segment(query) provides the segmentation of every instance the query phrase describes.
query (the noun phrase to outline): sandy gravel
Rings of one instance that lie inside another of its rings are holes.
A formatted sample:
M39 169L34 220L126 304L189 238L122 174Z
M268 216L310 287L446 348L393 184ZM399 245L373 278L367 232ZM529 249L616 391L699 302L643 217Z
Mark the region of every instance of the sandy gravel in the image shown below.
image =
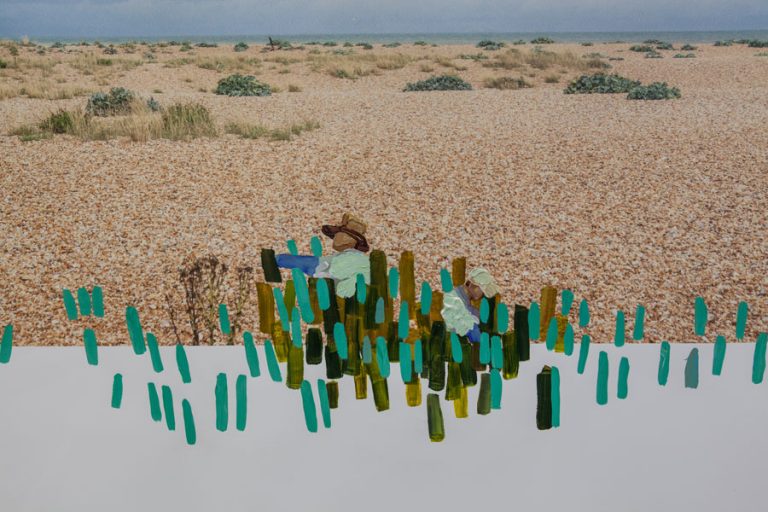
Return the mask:
M285 239L295 238L304 252L321 225L350 210L369 221L371 246L384 250L393 264L404 248L416 252L417 277L438 285L438 269L457 255L490 269L498 279L506 302L529 303L545 284L568 289L591 304L593 324L588 331L596 342L612 340L615 309L627 311L629 330L637 303L646 306L646 341L712 341L720 332L733 342L736 306L742 299L750 304L747 341L768 328L768 58L755 56L755 48L700 46L697 59L646 59L627 50L627 43L589 47L553 45L556 51L595 52L626 58L612 63L617 73L646 82L665 81L682 89L683 98L675 101L629 101L622 95L563 95L562 88L577 72L566 72L559 84L545 84L542 79L552 71L537 71L532 90L504 91L481 88L484 77L517 74L487 69L472 61L455 61L469 68L458 73L476 87L468 92L402 93L404 83L431 75L418 68L428 60L353 81L311 71L305 64L262 64L259 79L278 86L301 85L302 93L282 92L267 98L226 98L207 93L224 74L191 66L167 69L160 63L143 65L114 77L112 82L155 97L163 103L192 98L210 107L219 123L238 120L277 126L310 118L322 127L288 142L242 140L231 136L187 142L82 142L66 136L26 144L9 135L0 135L0 324L14 323L17 344L79 344L85 323L66 321L60 289L100 284L105 290L107 317L94 323L101 343L128 343L123 311L127 303L138 306L144 325L166 343L173 342L163 308L163 293L175 278L175 268L186 254L211 252L230 262L257 263L260 247L285 248ZM85 98L54 101L17 97L0 101L0 134L40 118L52 109L84 104ZM693 336L693 300L699 294L707 300L711 319L705 340ZM473 47L451 47L374 50L448 56L479 51ZM92 79L67 72L68 82L98 88ZM5 69L0 84L13 81ZM208 52L233 53L225 47ZM251 56L264 58L255 47Z

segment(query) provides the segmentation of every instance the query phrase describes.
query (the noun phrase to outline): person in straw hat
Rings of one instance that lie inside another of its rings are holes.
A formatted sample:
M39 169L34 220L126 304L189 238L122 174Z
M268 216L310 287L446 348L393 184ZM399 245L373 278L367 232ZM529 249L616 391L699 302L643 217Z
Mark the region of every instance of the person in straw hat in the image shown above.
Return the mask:
M332 246L336 253L328 256L302 256L287 254L279 254L276 258L278 266L284 268L299 268L307 275L318 278L333 278L336 286L336 294L341 297L350 297L355 294L356 288L357 275L362 274L366 284L370 284L370 261L366 253L370 250L365 234L367 226L362 220L346 212L338 225L322 225L322 233L332 239Z
M454 332L460 336L468 336L471 341L476 342L480 341L479 318L479 311L471 305L471 300L478 300L484 297L491 301L499 292L498 287L490 273L485 268L476 268L470 272L465 283L455 287L444 295L441 313L446 325L446 329L450 332Z

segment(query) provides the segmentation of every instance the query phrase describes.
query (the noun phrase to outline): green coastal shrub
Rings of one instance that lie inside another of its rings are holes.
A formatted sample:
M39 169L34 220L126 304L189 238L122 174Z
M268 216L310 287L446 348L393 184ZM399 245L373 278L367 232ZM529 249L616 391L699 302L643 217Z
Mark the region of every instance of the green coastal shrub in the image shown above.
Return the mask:
M485 50L493 51L498 50L505 46L505 43L501 42L498 42L490 40L481 40L476 46Z
M415 41L413 44L417 46L427 46L428 44L427 42L422 40L417 40L419 41Z
M458 58L464 60L472 60L476 61L483 60L487 60L488 56L482 53L478 53L476 54L462 54L458 55Z
M40 122L39 127L42 131L57 134L62 134L70 132L74 126L74 121L70 112L63 110L59 110Z
M531 44L552 44L556 42L552 39L548 37L538 37L532 40L531 39Z
M645 54L645 58L663 58L663 55L660 53L654 50L650 51Z
M627 97L628 99L649 100L662 100L680 98L681 94L679 89L675 87L670 87L665 83L655 82L647 86L639 85L632 88L629 92Z
M685 44L679 48L683 51L694 51L698 48L697 47L689 44Z
M267 96L271 94L271 89L269 85L257 81L254 76L246 75L234 74L220 80L214 92L219 95L236 96Z
M424 80L413 83L408 83L404 89L405 92L416 91L448 91L471 90L472 88L469 83L454 75L442 75L440 76L434 76Z
M660 41L656 43L656 49L659 50L674 50L672 43Z
M635 52L650 52L654 51L654 47L647 45L634 45L630 46L629 50Z
M628 93L631 89L640 85L640 82L628 79L617 74L606 75L602 73L591 75L583 75L569 83L563 92L566 94L591 94L596 93L600 94L613 93Z
M118 50L112 46L111 45L109 46L104 48L103 53L109 55L114 55L118 54Z
M196 47L205 48L213 48L218 47L218 43L199 42L195 44Z
M7 68L8 65L7 62L1 59L0 60L0 69L4 69Z
M732 40L726 40L722 41L718 40L719 41L715 41L715 43L713 45L717 47L722 46L732 46L733 42Z
M111 88L109 93L95 93L90 97L86 106L86 113L96 116L108 116L129 113L135 97L133 92L122 87Z
M401 43L397 42L390 42L392 43L387 43L382 45L383 47L388 48L395 48L401 46Z
M692 53L682 54L683 53L678 53L673 56L673 58L696 58L696 54Z
M236 52L241 52L245 51L250 47L244 42L239 42L234 45L233 50Z
M520 39L515 41L511 44L516 45L523 45L527 44L525 40Z
M759 40L751 40L747 43L748 47L759 48L768 48L768 40L763 41Z
M159 102L152 97L150 97L146 102L147 107L150 111L155 112L157 112L161 110L161 106L160 106Z

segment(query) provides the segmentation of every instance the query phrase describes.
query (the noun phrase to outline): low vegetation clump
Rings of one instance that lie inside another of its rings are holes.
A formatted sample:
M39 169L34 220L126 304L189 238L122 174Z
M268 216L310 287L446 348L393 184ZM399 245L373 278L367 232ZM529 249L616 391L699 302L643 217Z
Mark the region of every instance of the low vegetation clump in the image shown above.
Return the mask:
M219 81L215 90L215 94L230 96L267 96L271 94L271 90L270 85L257 81L255 77L251 75L246 75L234 74L220 80Z
M554 44L555 42L554 40L548 37L538 37L532 40L531 39L531 44Z
M688 53L684 54L682 53L678 53L673 56L673 58L696 58L696 54L694 53Z
M663 58L663 55L660 53L654 50L650 51L645 54L645 58L652 58L656 59Z
M40 130L37 126L23 126L9 132L9 135L18 136L21 141L24 142L38 141L52 138L53 134L50 132Z
M490 40L483 40L477 43L477 47L485 50L492 51L498 50L505 46L505 43L501 42L498 42Z
M118 50L112 46L111 45L109 46L104 48L103 53L109 55L114 55L118 54Z
M584 46L593 46L593 43L591 42L582 42L581 45Z
M0 60L0 69L4 69L8 67L8 63L5 61L1 59Z
M419 40L412 43L416 46L427 46L428 44L427 42L422 40Z
M763 41L761 40L750 40L747 44L748 47L757 48L768 48L768 40Z
M86 106L86 113L96 116L109 116L129 113L136 98L134 93L127 89L120 87L111 88L108 94L99 92L91 95Z
M515 90L533 87L530 83L526 82L523 77L516 78L507 76L503 77L493 77L487 78L484 82L484 86L487 88L493 88L501 90Z
M690 44L686 44L680 47L680 49L683 51L694 51L698 48L697 47Z
M564 90L565 94L617 93L627 93L627 99L638 99L649 100L681 98L679 88L670 87L665 83L656 82L649 85L643 85L638 81L631 80L617 75L596 74L591 76L584 75L573 81Z
M286 40L269 37L268 42L269 50L291 50L295 48L290 41ZM264 49L267 50L267 48Z
M328 47L334 47L338 45L339 44L335 41L325 41L327 42L323 42L322 45Z
M511 44L516 45L523 45L527 44L525 40L520 39L515 41Z
M732 40L722 40L724 41L718 40L712 45L717 47L724 46L732 46L733 42Z
M565 94L591 94L596 93L601 94L624 93L628 93L631 89L640 85L640 81L634 81L616 74L608 75L600 73L593 75L584 75L572 81L564 90Z
M213 48L218 47L218 43L199 42L195 44L196 47L203 48Z
M48 116L36 125L19 127L10 134L19 136L22 141L40 140L50 138L55 134L68 134L85 141L114 139L120 137L127 137L134 141L145 141L153 139L187 140L203 136L216 136L217 130L209 112L203 105L193 104L175 104L159 113L155 113L137 103L130 115L115 117L97 117L80 109L68 111L61 110Z
M440 76L434 76L424 80L413 83L408 83L404 89L405 92L418 91L452 91L471 90L472 88L469 83L454 75L442 75Z
M590 69L590 62L587 61L570 52L563 52L561 53L539 49L534 49L528 52L523 52L515 48L511 48L506 51L496 55L493 59L482 63L483 67L507 69L518 69L526 65L535 69L544 70L553 67L560 67L568 69L585 70Z
M272 129L259 125L243 123L231 123L227 125L225 129L226 133L237 135L243 138L252 139L257 139L266 137L272 140L291 140L294 136L298 136L307 131L311 131L319 128L320 124L315 121L303 121L305 122L291 124L289 127Z
M649 85L638 85L630 90L627 97L628 99L649 100L662 100L680 98L681 94L679 89L675 87L670 87L665 83L655 82Z
M630 46L629 50L635 52L650 52L654 51L654 47L647 45L634 45Z
M236 52L241 52L245 51L250 47L244 42L239 42L234 45L233 50Z
M153 112L157 112L161 110L161 106L159 102L152 97L151 97L146 101L146 105L149 110Z
M382 45L383 47L388 48L395 48L401 46L401 43L397 42L390 42L392 43L387 43Z
M659 50L674 50L674 46L670 43L668 42L660 41L656 43L656 49Z
M62 109L50 115L38 124L41 131L53 134L62 134L71 132L74 127L74 121L71 113Z
M756 54L755 55L755 56L760 57L768 57L768 52L760 52Z
M159 135L163 138L175 140L186 140L206 136L210 137L216 135L217 131L211 115L207 108L201 104L193 103L187 104L175 104L169 107L162 112L162 130Z
M479 53L475 54L461 54L456 57L463 60L472 60L476 61L483 60L487 60L488 56L482 53Z

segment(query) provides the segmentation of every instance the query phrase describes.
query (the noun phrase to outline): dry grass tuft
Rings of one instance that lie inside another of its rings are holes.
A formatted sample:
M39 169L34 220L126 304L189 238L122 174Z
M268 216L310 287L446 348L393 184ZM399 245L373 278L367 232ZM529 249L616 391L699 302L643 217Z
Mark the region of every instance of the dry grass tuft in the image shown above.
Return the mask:
M237 135L243 138L256 139L267 137L272 140L281 141L291 140L293 136L297 136L306 131L312 131L319 128L320 124L315 121L304 121L300 123L295 123L287 127L281 128L271 129L264 126L246 123L229 123L225 129L226 133Z
M530 83L526 82L523 77L516 78L505 76L503 77L489 77L484 80L484 87L489 88L493 88L503 90L515 90L533 87Z

